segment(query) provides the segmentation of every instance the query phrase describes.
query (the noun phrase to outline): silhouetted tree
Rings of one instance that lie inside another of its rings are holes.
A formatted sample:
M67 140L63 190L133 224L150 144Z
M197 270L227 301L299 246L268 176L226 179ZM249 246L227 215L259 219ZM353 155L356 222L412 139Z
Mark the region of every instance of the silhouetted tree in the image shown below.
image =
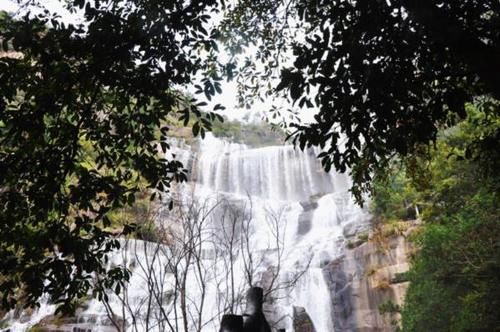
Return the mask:
M102 301L108 317L119 331L198 331L217 326L223 314L241 312L246 299L248 315L257 313L258 321L262 312L262 301L274 301L294 287L310 265L297 269L294 273L286 271L287 280L283 279L282 263L284 248L282 235L274 231L284 223L282 212L276 213L269 209L266 213L271 241L268 248L257 251L248 246L255 228L255 223L250 196L246 202L228 200L222 196L213 196L202 199L179 194L173 196L175 203L172 209L165 213L157 209L152 212L157 216L153 232L164 236L155 243L122 238L122 250L114 254L114 263L131 269L144 283L140 293L132 292L130 283L125 283L120 294L110 294L108 301ZM266 268L264 257L275 250L275 257L268 281L258 270ZM253 259L253 265L239 264L239 259ZM262 285L265 290L247 292L256 284Z
M183 181L186 176L182 164L175 160L166 160L161 153L170 148L166 140L169 128L164 123L169 115L186 123L194 118L193 133L203 135L216 114L199 112L199 103L176 92L176 88L192 81L195 74L201 73L204 94L209 98L220 90L216 68L210 64L210 53L215 49L214 32L205 28L211 12L217 10L217 0L193 2L152 0L108 1L71 0L63 2L69 11L81 16L81 23L65 24L56 13L40 10L21 16L0 15L0 43L3 51L15 52L13 57L4 52L0 58L0 217L0 285L1 307L12 308L21 297L25 305L34 305L43 293L50 293L51 300L68 310L72 309L72 301L92 291L101 298L106 298L105 289L120 284L129 277L126 269L105 269L106 253L120 246L106 229L110 224L107 214L114 209L133 204L139 188L167 191L172 181ZM19 0L20 5L37 6L37 1ZM98 285L92 283L96 274L102 276ZM124 234L133 228L125 227Z
M438 128L460 117L465 117L464 104L480 94L500 98L500 6L497 0L434 1L428 0L361 1L327 0L312 1L306 0L258 1L241 0L229 9L223 24L223 35L229 51L236 53L251 45L258 46L253 58L244 52L245 61L235 64L242 89L241 100L248 105L257 96L266 97L281 91L297 107L319 110L310 124L292 120L291 139L302 148L313 145L324 148L319 156L325 169L329 170L333 166L342 173L350 168L354 182L354 192L359 200L362 191L370 188L370 180L376 171L385 168L389 159L394 155L407 156L420 146L435 141Z

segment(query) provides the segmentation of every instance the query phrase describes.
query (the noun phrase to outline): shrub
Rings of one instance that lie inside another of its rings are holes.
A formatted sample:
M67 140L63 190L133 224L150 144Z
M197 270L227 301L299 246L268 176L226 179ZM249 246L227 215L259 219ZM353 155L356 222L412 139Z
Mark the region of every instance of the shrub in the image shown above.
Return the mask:
M379 313L383 315L385 314L389 314L400 313L401 311L401 306L391 300L388 300L388 301L381 303L378 307Z

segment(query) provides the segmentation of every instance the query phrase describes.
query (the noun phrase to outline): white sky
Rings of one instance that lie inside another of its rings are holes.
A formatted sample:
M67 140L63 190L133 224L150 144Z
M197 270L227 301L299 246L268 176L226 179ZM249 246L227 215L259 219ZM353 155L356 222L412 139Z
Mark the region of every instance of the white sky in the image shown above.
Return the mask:
M64 21L71 19L70 15L64 8L63 2L56 0L39 0L39 2L43 4L46 8L53 12L60 13ZM17 13L19 6L16 0L0 0L0 10L4 10L8 12Z
M13 12L16 10L18 6L9 0L0 0L0 10L4 10L9 12Z

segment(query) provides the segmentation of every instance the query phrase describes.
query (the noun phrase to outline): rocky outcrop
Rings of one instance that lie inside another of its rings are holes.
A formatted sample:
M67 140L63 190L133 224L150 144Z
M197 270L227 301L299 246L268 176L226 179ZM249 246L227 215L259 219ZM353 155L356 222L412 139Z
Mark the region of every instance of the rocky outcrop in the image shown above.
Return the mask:
M335 332L356 332L394 331L399 317L397 310L383 314L379 311L379 306L396 308L402 304L408 284L405 279L405 273L409 269L408 257L412 251L412 247L406 236L414 229L414 223L405 223L403 227L391 233L378 228L369 235L363 234L351 239L348 244L344 255L324 266L323 271L332 299L332 310Z
M106 332L116 332L118 328L123 326L123 320L119 317L114 317L114 324L109 318L105 318L94 315L79 315L72 317L62 317L54 315L49 315L41 320L40 322L31 328L31 330L39 332L91 332L95 331Z
M293 323L294 331L297 332L316 332L316 330L312 321L310 317L306 311L303 307L294 306L293 309Z
M312 200L310 201L300 202L301 205L303 209L303 212L299 215L298 220L298 226L297 233L299 236L307 234L311 229L312 227L312 221L315 209L319 206L318 205L317 201Z

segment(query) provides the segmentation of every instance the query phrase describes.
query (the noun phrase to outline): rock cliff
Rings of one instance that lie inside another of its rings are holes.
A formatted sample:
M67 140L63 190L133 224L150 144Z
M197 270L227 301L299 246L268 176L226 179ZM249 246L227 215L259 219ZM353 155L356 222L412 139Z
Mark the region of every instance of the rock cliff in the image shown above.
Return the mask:
M415 229L415 222L401 222L399 228L390 232L383 228L376 229L368 234L358 234L357 238L352 238L347 244L345 254L325 265L323 270L332 298L332 310L335 332L356 332L395 331L399 319L398 306L402 305L408 285L405 275L409 267L409 257L414 249L406 237ZM384 306L386 313L382 314Z

